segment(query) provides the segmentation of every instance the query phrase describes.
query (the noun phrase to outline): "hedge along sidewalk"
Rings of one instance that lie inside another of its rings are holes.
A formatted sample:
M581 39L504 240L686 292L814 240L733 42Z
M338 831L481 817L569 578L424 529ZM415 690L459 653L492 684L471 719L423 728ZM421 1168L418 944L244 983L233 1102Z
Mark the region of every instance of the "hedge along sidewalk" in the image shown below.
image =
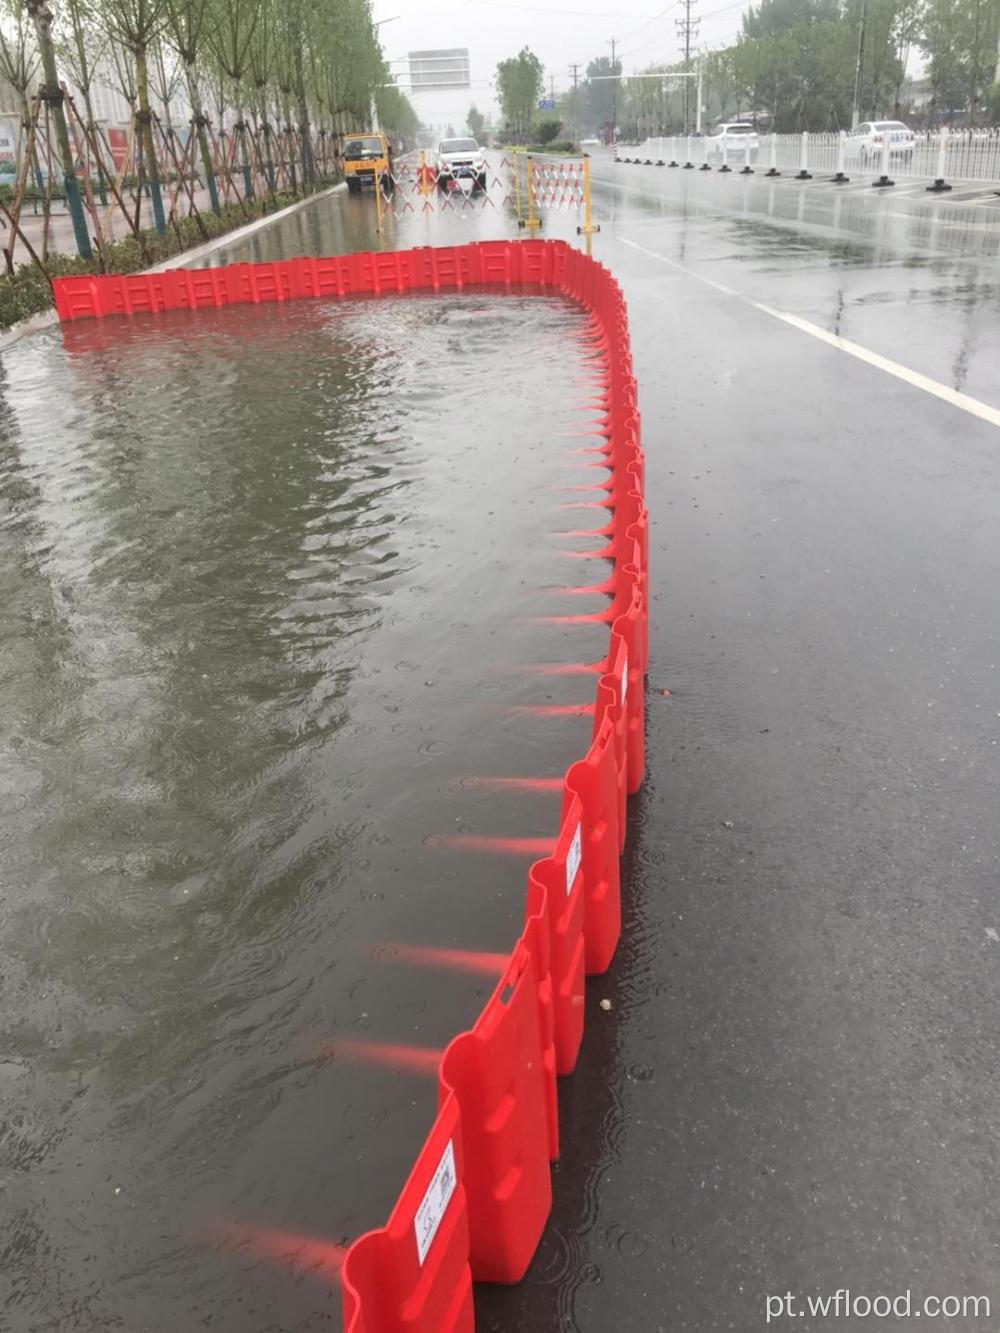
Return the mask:
M286 217L309 204L330 196L347 187L341 182L285 204L286 195L275 196L283 205L276 210L246 221L246 215L238 205L228 205L220 216L210 213L202 213L202 223L213 236L203 242L196 220L191 217L177 220L182 244L173 230L161 237L153 230L143 230L146 257L134 236L106 245L107 273L158 272L177 265L178 259L187 264L198 261ZM20 265L13 277L0 274L0 351L21 338L58 322L49 277L97 273L97 264L61 254L48 256L45 273L34 263Z

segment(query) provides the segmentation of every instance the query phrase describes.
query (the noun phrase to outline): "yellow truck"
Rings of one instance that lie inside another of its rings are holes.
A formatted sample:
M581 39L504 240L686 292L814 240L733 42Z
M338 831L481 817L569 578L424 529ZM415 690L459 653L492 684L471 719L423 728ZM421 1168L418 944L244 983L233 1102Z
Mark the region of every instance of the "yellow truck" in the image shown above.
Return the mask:
M383 187L391 190L392 151L386 136L382 131L366 131L345 135L343 144L344 162L344 173L349 192L353 194L359 193L363 184L375 185L376 173L387 175Z

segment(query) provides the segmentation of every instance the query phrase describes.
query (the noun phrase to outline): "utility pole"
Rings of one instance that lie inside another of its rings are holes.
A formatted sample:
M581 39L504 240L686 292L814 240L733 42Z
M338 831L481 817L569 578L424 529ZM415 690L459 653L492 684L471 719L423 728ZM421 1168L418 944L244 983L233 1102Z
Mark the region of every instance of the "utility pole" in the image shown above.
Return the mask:
M697 36L701 20L692 18L692 8L697 0L683 0L685 15L683 19L674 20L677 30L683 41L685 64L685 71L688 76L684 82L684 136L690 134L690 99L691 49L692 39Z
M574 63L570 65L573 81L573 117L574 141L578 141L580 136L579 131L578 77L579 63Z
M851 129L856 129L859 122L859 104L868 8L868 0L862 0L862 7L857 56L852 109L852 118Z
M616 50L617 39L613 37L610 41L611 51L612 101L611 132L613 145L617 140L616 125L617 116L616 111L617 106L616 91L617 87Z

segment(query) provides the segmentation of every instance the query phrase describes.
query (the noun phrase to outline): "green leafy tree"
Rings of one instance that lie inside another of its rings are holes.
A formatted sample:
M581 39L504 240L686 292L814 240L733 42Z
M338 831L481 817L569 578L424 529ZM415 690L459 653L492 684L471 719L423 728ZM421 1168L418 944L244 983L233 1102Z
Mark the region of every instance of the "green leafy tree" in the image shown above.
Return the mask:
M554 141L558 136L562 128L562 122L557 119L546 119L538 122L535 128L535 138L538 143L544 145Z
M837 22L842 18L839 0L762 0L756 5L751 5L742 18L743 36L751 39L768 38L789 30L802 28L818 22Z
M470 132L477 140L481 138L486 123L485 118L481 112L473 105L468 112L466 124Z
M965 111L975 116L995 75L1000 8L999 0L927 0L920 43L927 58L927 69L933 92L933 108L942 115Z
M585 115L589 128L594 129L611 124L617 101L615 82L610 76L620 76L622 71L621 61L617 60L613 63L609 57L601 56L589 62L586 69L587 78L583 86L583 92Z
M377 92L376 99L379 121L384 129L406 139L413 139L419 126L419 119L410 101L400 89L393 87L384 87Z
M543 65L537 57L526 45L517 55L497 64L497 87L504 118L518 137L526 138L543 84Z
M703 74L703 95L710 123L723 122L729 118L731 111L735 113L738 104L740 83L734 47L710 52L704 59Z

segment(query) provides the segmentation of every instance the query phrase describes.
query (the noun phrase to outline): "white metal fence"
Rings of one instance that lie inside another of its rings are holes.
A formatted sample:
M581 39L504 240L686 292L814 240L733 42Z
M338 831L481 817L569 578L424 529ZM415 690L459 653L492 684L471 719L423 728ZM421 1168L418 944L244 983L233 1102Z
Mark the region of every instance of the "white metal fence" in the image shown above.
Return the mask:
M665 137L651 138L636 146L619 148L618 155L622 161L695 167L798 175L800 179L824 176L861 179L870 174L873 183L904 178L939 183L1000 183L1000 129L956 131L943 130L916 134L911 142L890 143L887 135L880 146L842 132L762 135Z

